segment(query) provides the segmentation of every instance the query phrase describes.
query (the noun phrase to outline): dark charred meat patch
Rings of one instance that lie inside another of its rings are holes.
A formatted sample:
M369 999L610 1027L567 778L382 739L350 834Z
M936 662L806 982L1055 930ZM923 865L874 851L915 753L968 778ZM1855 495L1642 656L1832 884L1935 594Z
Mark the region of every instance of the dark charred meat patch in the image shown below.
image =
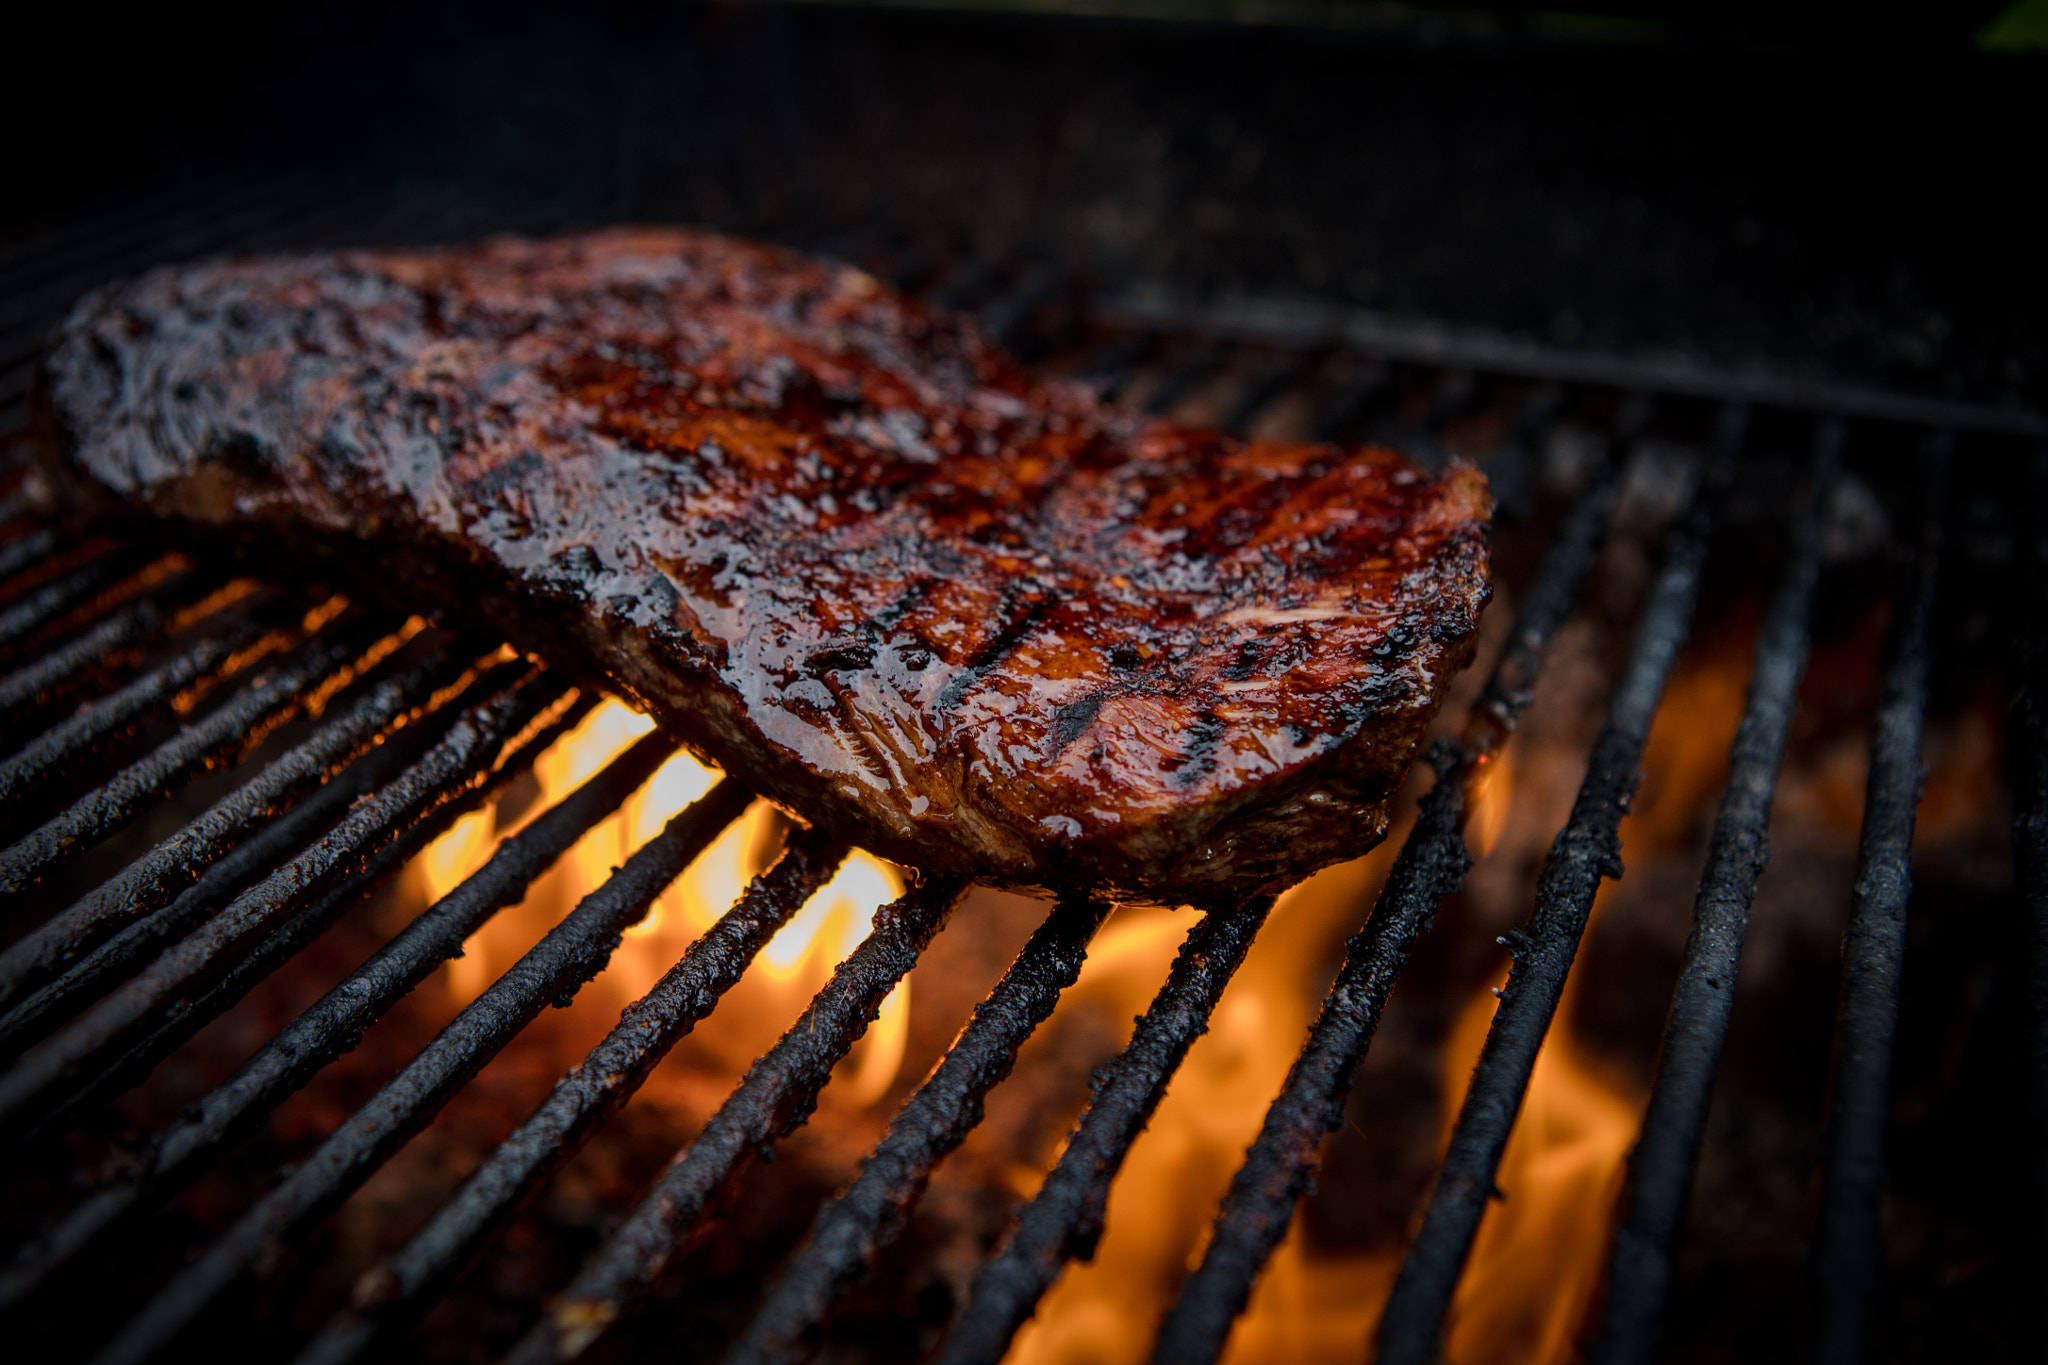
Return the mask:
M1079 386L1036 381L990 350L969 322L925 311L852 268L705 234L642 229L457 250L312 256L164 268L81 303L51 356L37 415L56 477L84 508L138 510L273 545L288 563L315 552L412 608L437 607L621 690L705 756L799 815L900 861L1021 886L1090 885L1126 899L1208 902L1292 879L1368 849L1450 678L1469 658L1487 589L1488 490L1469 467L1429 478L1387 450L1250 442L1112 411Z

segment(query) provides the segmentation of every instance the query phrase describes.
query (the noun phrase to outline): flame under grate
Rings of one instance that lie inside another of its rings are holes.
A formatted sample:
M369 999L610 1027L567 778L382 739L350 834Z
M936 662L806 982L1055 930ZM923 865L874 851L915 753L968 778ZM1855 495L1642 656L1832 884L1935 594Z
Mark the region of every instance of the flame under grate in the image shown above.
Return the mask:
M557 746L620 710L500 647L137 543L66 540L12 499L0 553L0 812L13 822L0 890L20 898L77 876L95 848L215 770L236 782L189 821L31 926L0 958L0 1141L40 1154L237 1005L394 873L421 859L432 902L105 1182L63 1200L0 1270L0 1314L29 1325L53 1276L79 1272L225 1157L417 986L444 969L467 1001L445 1028L123 1323L88 1326L100 1362L164 1359L209 1329L247 1283L269 1277L528 1026L612 964L663 898L722 838L761 843L773 823L736 783L698 770L644 723L571 781ZM1654 722L1698 609L1716 536L1759 477L1754 429L1765 417L1809 443L1789 513L1773 523L1780 551L1655 1080L1631 1153L1588 1352L1603 1363L1654 1357L1807 652L1838 474L1861 441L1905 449L1922 519L1896 585L1858 857L1819 1228L1818 1346L1827 1359L1863 1358L1876 1290L1886 1114L1948 486L1966 465L2024 462L2048 425L2021 415L1482 345L1295 313L1113 300L1074 312L1046 279L985 269L911 278L984 315L1023 353L1148 406L1248 430L1294 404L1301 429L1324 438L1390 430L1427 460L1453 447L1488 459L1512 520L1531 452L1573 403L1604 427L1572 502L1517 592L1518 615L1461 726L1429 754L1430 788L1191 1269L1156 1328L1155 1361L1215 1360L1284 1238L1403 968L1483 844L1486 794L1610 531L1631 464L1661 415L1680 410L1702 432L1576 796L1543 869L1441 1163L1368 1348L1383 1362L1433 1361L1602 883L1621 872L1619 841ZM305 1362L370 1359L404 1335L741 979L858 852L798 830L727 909L705 908L687 950L301 1351ZM968 888L924 877L832 946L828 982L517 1338L510 1361L573 1359L673 1289L663 1274L739 1171L806 1121L828 1086L884 1093L896 1063L876 1063L905 979ZM771 1282L728 1346L735 1362L804 1358L865 1270L899 1237L939 1163L968 1137L1029 1039L1080 975L1110 907L1081 898L1056 905ZM947 1365L1000 1360L1071 1261L1095 1253L1114 1181L1274 908L1267 900L1198 917L1058 1157L978 1272L936 1350ZM2048 925L2048 776L2039 548L2021 563L2029 672L2011 730L2019 878L2035 926ZM515 961L482 965L493 922L604 827L629 844ZM285 196L248 209L251 230L276 231L308 207Z

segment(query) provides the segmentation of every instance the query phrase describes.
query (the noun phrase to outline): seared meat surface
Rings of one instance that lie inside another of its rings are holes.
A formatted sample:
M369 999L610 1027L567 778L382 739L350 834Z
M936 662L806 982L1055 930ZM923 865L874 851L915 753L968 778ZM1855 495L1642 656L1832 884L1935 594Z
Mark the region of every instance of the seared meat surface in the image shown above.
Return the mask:
M1469 467L1431 479L1386 450L1252 443L1109 411L1081 388L1035 381L986 348L970 323L925 311L851 268L701 233L622 230L549 242L215 263L163 269L83 301L50 357L39 409L59 477L83 503L149 513L323 557L415 608L479 622L640 702L700 753L796 813L902 862L1026 886L1094 885L1128 899L1208 903L1360 854L1384 836L1386 808L1453 673L1469 660L1487 583L1488 489Z

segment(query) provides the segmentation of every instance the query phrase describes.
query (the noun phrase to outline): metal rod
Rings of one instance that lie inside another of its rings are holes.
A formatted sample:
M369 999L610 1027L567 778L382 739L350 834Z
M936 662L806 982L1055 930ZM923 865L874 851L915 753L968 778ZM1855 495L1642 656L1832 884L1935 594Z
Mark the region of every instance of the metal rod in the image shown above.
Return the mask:
M86 1199L56 1224L15 1252L0 1273L0 1315L16 1308L54 1272L190 1183L226 1150L250 1136L279 1104L353 1044L391 1006L446 961L460 953L464 940L497 912L524 896L531 884L593 826L610 815L675 751L674 741L657 732L644 737L599 773L497 848L485 864L427 910L172 1124L151 1139L136 1170Z
M327 780L448 683L479 650L441 650L399 676L376 685L345 714L328 721L306 739L108 881L0 953L0 1008L59 974L115 931L170 902L243 838L288 809L308 791Z
M106 595L69 623L77 632L38 642L34 656L0 680L0 717L18 733L34 733L77 706L65 706L70 694L86 690L102 694L136 663L164 647L166 640L208 617L240 604L242 616L252 607L265 614L276 612L278 592L245 579L230 579L181 565L175 556L157 562Z
M1129 1044L1101 1074L1093 1100L1081 1116L1061 1156L1034 1198L1019 1213L1007 1244L979 1273L966 1304L938 1356L939 1365L994 1365L1069 1258L1091 1259L1101 1234L1110 1184L1195 1039L1206 1031L1208 1019L1274 903L1272 894L1260 894L1240 908L1210 910L1190 930L1162 988L1138 1021Z
M1078 977L1089 943L1110 906L1094 896L1064 898L1034 934L931 1075L903 1107L848 1189L818 1211L801 1247L782 1270L737 1346L727 1357L728 1365L760 1365L799 1358L804 1339L881 1250L896 1241L940 1160L958 1146L981 1119L985 1094L1009 1075L1020 1047L1052 1012L1062 993Z
M1439 773L1368 920L1347 944L1346 959L1305 1044L1224 1199L1200 1265L1183 1285L1154 1346L1154 1361L1206 1362L1220 1355L1232 1322L1248 1300L1252 1283L1286 1233L1299 1199L1311 1180L1324 1136L1342 1124L1344 1102L1373 1037L1388 994L1444 898L1459 888L1470 862L1463 836L1471 784L1532 702L1548 644L1567 619L1604 540L1616 497L1619 460L1610 459L1573 506L1541 565L1457 748L1432 757Z
M348 672L379 635L388 635L392 626L358 620L343 627L332 639L312 641L299 656L190 725L0 853L0 895L23 891L137 817L151 804L171 794L208 769L238 760L300 709L330 675ZM4 980L0 980L0 1002L5 1000Z
M2033 438L2048 436L2048 415L2023 409L1975 405L1821 382L1777 372L1719 370L1684 359L1612 355L1555 348L1488 331L1395 321L1370 310L1284 298L1226 297L1206 302L1154 293L1133 293L1098 300L1089 319L1100 326L1215 335L1229 340L1291 345L1347 345L1398 361L1637 391L1656 391L1726 403L1765 405L1965 431L2003 432Z
M1247 430L1262 412L1311 371L1328 354L1324 348L1305 348L1292 353L1254 381L1235 399L1217 423L1218 430L1240 434Z
M123 606L79 636L0 677L0 721L11 726L22 720L89 668L113 662L118 656L134 654L134 646L154 633L163 619L153 603L147 601Z
M508 675L501 669L472 682L462 695L436 707L430 696L421 710L433 710L412 719L276 817L260 820L167 904L145 914L87 952L54 979L30 992L0 1018L0 1052L19 1051L104 995L114 982L134 974L150 959L259 880L271 874L340 820L357 800L398 777L405 768L422 757L469 705L482 699ZM118 902L107 912L120 913Z
M198 640L111 694L82 706L79 711L0 763L0 806L16 804L170 703L183 692L215 682L236 660L239 653L263 632L255 620L232 620L223 631Z
M1160 339L1156 333L1140 331L1125 335L1091 358L1081 375L1082 381L1094 389L1098 397L1105 403L1115 402L1135 379L1138 367L1157 349Z
M1663 567L1654 583L1567 823L1557 837L1540 873L1535 908L1527 928L1505 936L1513 962L1421 1222L1404 1260L1377 1330L1375 1353L1382 1365L1422 1365L1438 1356L1442 1324L1488 1202L1496 1193L1495 1178L1543 1040L1553 1019L1601 881L1622 874L1618 829L1641 778L1640 757L1672 668L1688 637L1707 555L1718 468L1702 484L1689 519L1671 537Z
M59 544L58 532L52 527L39 527L0 544L0 587L5 587L4 581L30 568L53 552ZM15 519L13 515L0 515L0 526Z
M1208 343L1196 354L1188 358L1165 376L1157 388L1147 396L1141 408L1147 415L1167 416L1204 379L1223 362L1227 350L1220 344Z
M1762 627L1743 716L1730 752L1730 772L1714 827L1646 1116L1629 1161L1621 1217L1611 1250L1604 1317L1588 1358L1599 1365L1649 1361L1656 1351L1677 1241L1703 1135L1712 1087L1733 1001L1733 987L1756 884L1768 860L1767 830L1778 769L1810 647L1810 612L1819 571L1826 498L1844 437L1841 418L1822 419L1806 505L1792 537L1790 557Z
M564 1003L606 966L627 929L645 917L654 900L749 804L752 795L728 778L683 811L444 1028L420 1055L352 1116L198 1259L161 1291L94 1357L95 1365L135 1365L163 1353L227 1290L330 1213L437 1112L443 1104L551 1002Z
M1873 737L1850 923L1845 937L1820 1226L1815 1256L1819 1281L1818 1358L1825 1365L1862 1365L1867 1358L1870 1322L1880 1274L1883 1242L1880 1214L1890 1102L1890 1080L1911 885L1911 846L1924 775L1921 754L1922 728L1929 695L1929 638L1941 549L1945 475L1953 438L1940 431L1928 443L1921 542L1910 582L1898 603Z
M792 1028L754 1066L693 1142L678 1155L639 1206L591 1258L510 1353L509 1360L525 1363L574 1359L647 1298L678 1242L699 1219L707 1200L748 1158L806 1122L834 1067L862 1035L887 994L910 969L966 889L963 880L928 874L912 891L876 912L872 932L842 963Z
M333 830L216 915L64 1029L31 1049L0 1080L0 1133L15 1132L35 1118L34 1110L59 1088L137 1036L164 1009L190 999L228 970L240 953L361 868L369 856L403 829L484 784L503 746L563 695L567 684L537 672L467 712L429 753L383 790L356 804Z
M624 1013L619 1024L488 1159L424 1230L358 1282L352 1311L339 1315L300 1356L296 1365L339 1365L359 1358L414 1320L545 1182L583 1146L602 1123L635 1093L656 1064L714 1008L776 931L829 880L846 855L846 845L814 828L794 835L783 855L647 994Z
M0 610L0 650L18 643L89 600L141 565L136 552L117 547L52 581L22 595L21 599Z
M1338 439L1344 431L1365 416L1387 386L1393 371L1385 361L1377 358L1368 358L1362 373L1333 398L1313 422L1310 433L1312 440L1331 441Z
M185 1002L92 1077L39 1115L23 1135L25 1142L66 1131L91 1107L144 1080L156 1065L213 1020L222 1015L448 829L462 815L478 807L511 780L529 769L539 756L595 706L593 697L571 693L550 707L478 785L396 833L365 860L363 866L239 956L221 980Z

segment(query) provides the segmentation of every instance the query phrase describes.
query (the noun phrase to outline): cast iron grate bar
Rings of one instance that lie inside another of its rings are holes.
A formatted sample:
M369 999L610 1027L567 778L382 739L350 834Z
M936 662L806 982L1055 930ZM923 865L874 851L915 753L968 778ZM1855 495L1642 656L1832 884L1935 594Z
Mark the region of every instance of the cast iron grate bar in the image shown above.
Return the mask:
M37 527L0 545L0 592L9 586L3 582L31 568L54 552L61 543L58 531L52 527ZM0 508L0 526L16 519L12 508Z
M92 667L116 667L159 629L164 618L156 603L147 600L122 606L77 637L0 677L0 722L12 726L31 722L37 710L47 707Z
M12 1257L0 1275L0 1314L15 1308L53 1273L186 1186L234 1145L251 1135L276 1107L354 1043L393 1004L462 950L463 942L497 912L519 900L538 877L595 825L612 814L676 748L658 731L640 740L596 775L502 844L483 866L434 904L239 1067L232 1076L191 1107L183 1118L150 1139L137 1171L94 1193Z
M1368 357L1362 372L1328 403L1311 427L1310 438L1317 441L1336 441L1349 429L1364 418L1385 391L1392 377L1392 367L1378 357Z
M1711 841L1645 1119L1629 1161L1621 1215L1611 1249L1604 1317L1588 1358L1599 1365L1649 1361L1656 1350L1672 1275L1675 1247L1703 1136L1712 1085L1726 1031L1750 904L1768 857L1767 830L1775 784L1810 645L1810 614L1819 572L1825 504L1844 438L1842 418L1822 420L1805 508L1790 543L1790 558L1762 626L1744 713L1730 751L1730 770Z
M1241 434L1247 431L1260 414L1314 370L1327 353L1320 349L1306 348L1291 353L1246 387L1216 422L1221 431Z
M1526 1092L1538 1051L1551 1024L1600 884L1622 873L1618 830L1640 778L1641 755L1672 668L1689 635L1704 568L1718 488L1743 434L1744 414L1737 408L1724 425L1716 455L1700 479L1690 516L1668 540L1664 566L1654 584L1570 814L1544 863L1528 928L1506 935L1512 966L1419 1225L1377 1328L1376 1359L1386 1364L1433 1361L1438 1355L1442 1322L1495 1185L1499 1162Z
M818 1326L855 1279L901 1233L940 1160L959 1145L982 1117L985 1094L1009 1075L1022 1044L1052 1012L1063 991L1078 977L1089 943L1110 907L1106 901L1089 897L1063 898L1030 939L931 1075L903 1107L848 1189L818 1211L799 1250L784 1266L728 1361L756 1365L802 1358L805 1335Z
M25 1054L0 1080L0 1133L16 1134L39 1119L57 1093L97 1063L122 1052L167 1010L178 1011L232 967L236 958L363 866L369 857L403 830L485 784L503 747L565 695L566 683L508 664L490 676L495 695L468 710L433 750L376 795L355 805L336 828L248 891L66 1027Z
M99 698L129 678L140 661L157 658L169 640L182 636L209 617L246 614L275 593L247 579L227 579L171 555L157 562L136 579L109 594L66 621L64 630L47 632L37 641L35 657L0 678L0 713L26 733L58 723L57 717L82 693Z
M447 1025L417 1058L378 1092L196 1261L161 1290L94 1359L100 1365L131 1365L160 1355L261 1262L298 1240L375 1171L550 1002L565 1001L605 968L627 929L645 917L654 900L749 804L752 795L731 779L722 779L707 795L686 808Z
M0 1008L65 970L108 937L173 900L215 862L356 758L441 689L455 681L460 670L484 650L438 650L400 675L380 682L341 716L328 719L315 732L116 875L0 953Z
M538 758L595 707L595 698L571 692L550 705L511 745L509 756L502 757L483 781L397 833L373 852L358 870L288 920L236 961L222 978L165 1020L29 1129L29 1138L63 1132L87 1110L145 1079L155 1065L228 1010L443 833L459 818L501 791L506 784L528 771Z
M1924 524L1910 581L1901 593L1883 678L1871 753L1850 924L1845 938L1821 1217L1816 1257L1820 1288L1817 1354L1824 1365L1859 1365L1868 1357L1869 1329L1881 1266L1883 1238L1880 1222L1893 1045L1896 1034L1911 882L1911 847L1923 777L1921 741L1930 683L1929 635L1941 549L1945 481L1952 436L1936 431L1925 454Z
M211 814L201 817L198 831L222 833L222 846L194 848L208 860L198 876L163 903L130 921L126 902L118 898L133 871L137 896L154 899L146 885L159 866L174 881L194 870L179 867L179 849L162 846L100 889L53 921L50 939L24 938L69 957L71 933L96 943L0 1017L0 1049L16 1050L43 1036L100 997L241 892L276 870L343 817L353 802L395 778L428 750L460 713L463 701L456 697L435 709L433 693L462 683L463 668L457 666L445 680L418 679L433 686L418 701L418 718L403 717L396 732L270 818L239 807L234 794L225 799L230 817L254 822L247 831L222 830ZM118 921L110 937L101 938L103 914ZM102 890L110 893L111 904L98 899ZM463 662L459 647L450 665ZM268 783L259 775L259 796Z
M1532 701L1548 643L1568 618L1603 543L1616 498L1619 461L1611 456L1576 503L1549 549L1456 750L1432 756L1438 773L1367 923L1349 940L1345 961L1305 1044L1222 1202L1203 1261L1183 1285L1162 1326L1153 1359L1205 1363L1221 1353L1233 1319L1244 1310L1253 1282L1284 1235L1315 1167L1323 1137L1341 1124L1345 1097L1370 1045L1388 994L1443 900L1461 884L1469 863L1463 833L1472 788Z
M81 856L92 844L130 823L158 800L169 796L208 769L236 761L307 704L324 682L343 679L375 661L376 645L391 638L396 623L360 617L339 623L328 638L317 636L291 660L192 724L5 850L0 850L0 895L22 891Z
M26 592L0 612L0 651L11 651L31 643L34 637L68 614L85 606L103 594L118 590L121 580L147 568L145 554L132 548L117 546L50 581Z
M772 937L832 876L849 852L844 844L815 829L796 832L774 867L754 881L736 903L643 998L625 1011L619 1023L556 1088L410 1243L360 1280L353 1310L336 1318L299 1358L298 1365L339 1365L359 1358L416 1319L532 1196L636 1092L656 1064L712 1010Z
M1243 906L1208 910L1187 935L1165 982L1135 1027L1130 1043L1100 1075L1093 1100L1079 1119L1058 1162L1015 1221L1008 1242L977 1276L968 1300L938 1356L941 1365L999 1361L1017 1331L1069 1259L1090 1257L1101 1233L1109 1186L1193 1042L1206 1030L1209 1017L1273 905L1273 896L1263 894Z
M675 1159L629 1218L617 1228L512 1350L509 1360L525 1363L574 1359L593 1344L620 1318L644 1304L680 1240L697 1222L709 1197L732 1177L746 1159L805 1123L833 1069L865 1031L884 998L907 973L966 891L964 880L928 873L915 888L875 913L872 932L844 960L798 1020L753 1067L696 1138Z
M195 641L110 694L87 704L6 759L0 761L0 807L18 804L51 782L111 748L145 721L163 711L179 699L212 687L249 660L248 651L270 632L256 615L237 614L230 617L218 630Z
M1222 342L1210 341L1167 373L1156 388L1146 398L1142 406L1145 413L1154 416L1169 415L1204 380L1221 365L1226 357L1227 349Z
M1285 346L1341 345L1383 360L1441 370L1457 369L1627 392L1656 392L1673 397L1784 408L1820 416L1865 419L1966 432L2001 433L2036 439L2048 436L2048 414L1811 380L1786 371L1721 369L1686 359L1580 351L1527 341L1503 333L1417 321L1395 320L1370 310L1282 298L1220 297L1208 302L1156 294L1128 293L1097 298L1090 313L1099 325Z

